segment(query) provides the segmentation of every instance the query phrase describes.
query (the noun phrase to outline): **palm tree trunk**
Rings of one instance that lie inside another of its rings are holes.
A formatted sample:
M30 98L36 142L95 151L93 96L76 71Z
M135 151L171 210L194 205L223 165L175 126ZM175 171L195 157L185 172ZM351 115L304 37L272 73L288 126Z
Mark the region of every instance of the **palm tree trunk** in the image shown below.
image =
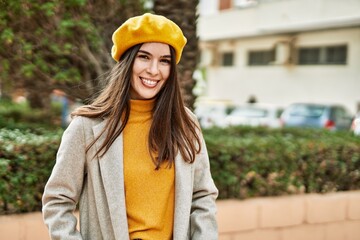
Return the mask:
M195 81L193 78L193 74L196 68L198 61L199 52L198 43L198 39L196 31L196 23L198 15L197 14L196 8L199 2L198 0L175 0L171 1L165 0L154 0L154 12L157 14L163 15L170 19L179 25L188 41L183 51L182 59L179 64L179 74L178 76L183 96L185 103L188 107L192 109L195 101L195 97L192 91L195 85Z

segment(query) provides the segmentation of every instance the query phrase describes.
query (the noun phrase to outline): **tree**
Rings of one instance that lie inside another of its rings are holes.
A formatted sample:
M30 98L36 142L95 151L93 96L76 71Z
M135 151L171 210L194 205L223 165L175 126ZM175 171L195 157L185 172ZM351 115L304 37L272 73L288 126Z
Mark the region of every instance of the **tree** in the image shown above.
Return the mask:
M110 56L111 44L111 34L124 21L131 16L143 13L143 1L109 0L100 1L72 0L63 1L57 0L24 0L20 1L0 1L0 78L1 88L9 91L16 88L24 88L27 92L31 107L38 108L44 108L49 107L49 97L53 89L58 88L64 90L67 94L76 98L85 99L93 93L98 92L102 86L104 73L114 64Z
M174 1L162 0L154 0L154 12L157 14L163 15L167 17L172 20L180 26L184 34L188 41L183 51L182 59L179 65L179 73L178 75L184 99L186 105L192 108L195 101L195 97L192 91L195 85L195 81L193 78L193 74L196 68L198 61L199 52L198 43L198 38L196 32L196 23L198 15L197 14L196 8L199 2L198 0L178 0Z

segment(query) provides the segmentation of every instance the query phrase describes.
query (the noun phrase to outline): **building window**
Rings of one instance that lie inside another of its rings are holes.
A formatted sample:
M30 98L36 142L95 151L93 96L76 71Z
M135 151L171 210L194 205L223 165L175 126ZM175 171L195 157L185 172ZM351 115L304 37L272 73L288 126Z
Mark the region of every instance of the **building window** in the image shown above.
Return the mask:
M316 64L320 62L320 48L301 48L300 50L299 48L299 52L298 57L299 55L298 63L301 65L309 65Z
M346 45L342 45L340 46L327 46L321 47L299 48L298 51L298 64L301 65L330 65L334 64L337 65L341 65L346 64L347 54L347 47Z
M233 62L234 56L233 52L226 52L222 54L222 66L233 66L234 64Z
M275 51L273 50L263 50L261 51L250 51L248 54L248 65L253 66L259 66L270 65L271 63L275 61Z
M326 62L329 64L346 64L347 54L347 47L346 45L344 46L339 46L327 47L326 50Z

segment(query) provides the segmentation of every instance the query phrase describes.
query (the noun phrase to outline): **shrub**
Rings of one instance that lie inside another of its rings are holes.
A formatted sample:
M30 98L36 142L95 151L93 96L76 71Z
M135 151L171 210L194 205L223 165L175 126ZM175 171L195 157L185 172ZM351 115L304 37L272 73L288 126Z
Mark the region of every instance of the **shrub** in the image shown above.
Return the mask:
M219 191L219 198L237 198L242 199L261 196L271 196L308 193L316 192L320 193L360 189L360 138L349 133L335 132L320 130L281 129L275 130L263 128L234 127L225 129L214 128L204 130L204 135L209 154L212 174ZM0 214L28 212L41 210L41 199L44 187L53 167L62 132L62 130L49 130L44 128L23 130L2 128L0 132Z
M275 129L240 127L235 127L224 129L216 128L204 130L204 136L207 144L214 181L219 189L219 198L238 198L242 199L251 197L309 193L315 192L320 193L360 189L360 139L350 133L308 129Z
M61 130L55 132L51 132L39 128L37 134L29 130L25 131L4 129L0 129L0 214L9 213L29 212L41 209L41 199L44 186L50 174L55 161L55 157L61 134Z

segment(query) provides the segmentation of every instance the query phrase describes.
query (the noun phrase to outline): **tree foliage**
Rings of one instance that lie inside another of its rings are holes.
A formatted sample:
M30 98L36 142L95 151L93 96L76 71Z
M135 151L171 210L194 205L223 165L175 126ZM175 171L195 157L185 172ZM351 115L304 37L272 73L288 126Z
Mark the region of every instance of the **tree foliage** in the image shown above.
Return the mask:
M76 98L84 99L101 88L102 76L114 63L110 57L111 41L111 33L124 21L133 15L144 13L143 1L109 0L100 1L88 0L68 0L64 1L56 0L34 0L0 1L0 87L3 92L9 92L16 88L24 88L29 93L27 97L32 107L49 107L49 97L52 90L56 88L64 90L67 94Z
M109 57L112 44L111 35L120 24L130 17L141 14L147 10L143 6L151 0L106 0L102 1L88 0L30 0L8 1L0 0L0 88L3 95L19 88L25 89L31 106L41 108L50 108L49 96L53 89L61 89L74 98L79 98L83 100L97 92L102 88L104 81L103 76L115 62ZM174 1L154 0L154 13L162 14L179 24L188 40L180 65L179 78L184 98L188 106L192 106L195 99L192 93L194 82L192 76L196 66L198 53L196 30L196 8L198 0L185 1L181 0Z

